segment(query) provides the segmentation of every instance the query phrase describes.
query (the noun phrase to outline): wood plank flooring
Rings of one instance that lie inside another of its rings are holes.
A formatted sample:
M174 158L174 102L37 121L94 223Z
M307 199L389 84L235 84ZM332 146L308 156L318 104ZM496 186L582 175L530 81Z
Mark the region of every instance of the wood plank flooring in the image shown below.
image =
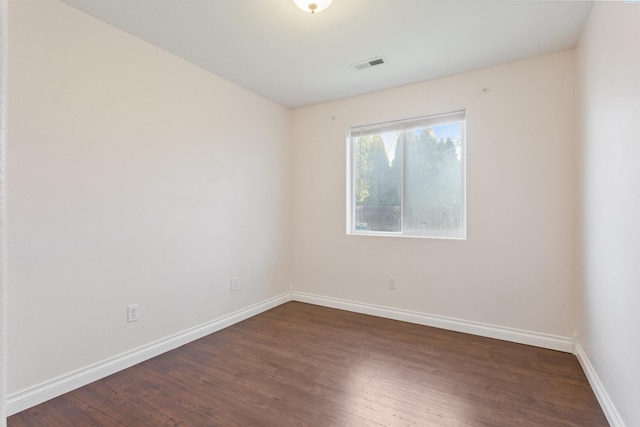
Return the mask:
M575 356L570 354L295 302L290 302L177 349L10 417L7 426L278 426L608 426L606 420Z

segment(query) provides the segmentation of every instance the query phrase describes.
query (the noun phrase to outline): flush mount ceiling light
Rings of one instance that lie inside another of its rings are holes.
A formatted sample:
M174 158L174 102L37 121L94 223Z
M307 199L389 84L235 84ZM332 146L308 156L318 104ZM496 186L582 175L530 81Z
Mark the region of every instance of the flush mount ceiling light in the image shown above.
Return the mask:
M293 0L296 5L302 10L309 13L313 13L320 12L327 8L331 4L333 0Z

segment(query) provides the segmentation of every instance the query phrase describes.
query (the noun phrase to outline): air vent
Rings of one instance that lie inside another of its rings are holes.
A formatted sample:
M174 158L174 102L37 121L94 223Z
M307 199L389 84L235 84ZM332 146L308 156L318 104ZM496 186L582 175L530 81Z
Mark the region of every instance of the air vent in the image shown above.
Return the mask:
M371 59L353 64L353 67L359 70L372 67L381 65L385 63L386 61L384 57L378 57Z

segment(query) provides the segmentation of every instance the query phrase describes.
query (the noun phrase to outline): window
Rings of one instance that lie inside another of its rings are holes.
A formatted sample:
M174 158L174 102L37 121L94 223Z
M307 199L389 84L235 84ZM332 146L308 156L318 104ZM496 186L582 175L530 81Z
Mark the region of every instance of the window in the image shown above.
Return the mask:
M348 233L353 234L456 238L462 239L466 238L465 207L465 111L351 128L348 137Z

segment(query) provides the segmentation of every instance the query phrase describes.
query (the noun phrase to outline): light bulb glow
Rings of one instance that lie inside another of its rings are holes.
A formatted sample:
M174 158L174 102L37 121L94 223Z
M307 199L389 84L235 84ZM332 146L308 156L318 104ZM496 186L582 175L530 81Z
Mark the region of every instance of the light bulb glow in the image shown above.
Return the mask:
M315 13L320 12L324 10L331 4L333 0L293 0L296 5L302 10L308 13Z

